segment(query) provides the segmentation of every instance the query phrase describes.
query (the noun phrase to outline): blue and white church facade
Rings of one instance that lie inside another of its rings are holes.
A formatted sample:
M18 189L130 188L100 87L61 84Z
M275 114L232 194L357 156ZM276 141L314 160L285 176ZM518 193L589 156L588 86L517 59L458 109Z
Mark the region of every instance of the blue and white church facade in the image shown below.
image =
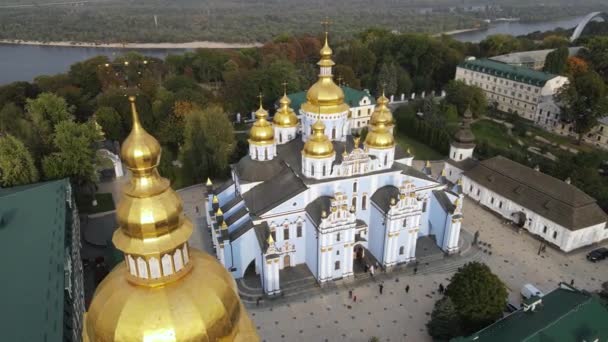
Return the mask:
M413 156L399 147L395 142L392 131L394 124L384 94L378 99L368 127L369 132L365 138L354 135L348 121L349 106L345 103L343 90L333 82L331 51L326 39L321 55L319 80L307 91L307 99L298 110L303 120L298 120L286 94L281 100L281 105L272 122L266 120L266 113L261 107L256 114L257 120L250 133L251 154L231 166L231 179L216 187L209 181L207 185L206 213L218 259L236 279L244 277L247 270L253 270L260 278L266 295L281 293L281 269L305 264L319 284L354 276L356 260L369 253L385 269L416 261L416 243L421 237L433 236L438 248L449 254L457 252L462 219L462 195L448 187L447 182L412 167ZM254 153L261 146L270 151L264 160Z

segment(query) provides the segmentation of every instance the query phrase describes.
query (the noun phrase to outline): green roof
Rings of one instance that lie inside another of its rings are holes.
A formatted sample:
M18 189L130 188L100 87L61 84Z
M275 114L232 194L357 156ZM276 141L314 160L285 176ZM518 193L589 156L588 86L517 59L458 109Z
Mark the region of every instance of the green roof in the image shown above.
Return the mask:
M370 95L367 91L363 90L359 90L345 86L341 86L345 95L345 102L351 107L357 107L362 98L366 96L370 98L371 104L375 104L376 102L373 96ZM306 91L302 91L300 92L288 94L288 96L291 101L291 109L292 107L297 114L301 106L306 100Z
M64 337L64 268L66 212L66 197L67 179L16 187L0 189L0 255L2 274L0 285L0 293L4 294L0 311L2 318L2 336L4 341L62 341Z
M570 287L561 283L559 288L542 297L542 302L532 311L525 311L521 309L468 337L463 337L451 340L455 342L473 341L478 342L490 341L495 342L520 341L531 342L554 341L593 341L597 339L604 341L608 341L608 304L597 296Z
M511 65L493 60L485 59L474 59L472 60L467 60L460 64L460 67L490 75L528 84L535 86L544 86L547 81L556 77L556 75L523 67Z

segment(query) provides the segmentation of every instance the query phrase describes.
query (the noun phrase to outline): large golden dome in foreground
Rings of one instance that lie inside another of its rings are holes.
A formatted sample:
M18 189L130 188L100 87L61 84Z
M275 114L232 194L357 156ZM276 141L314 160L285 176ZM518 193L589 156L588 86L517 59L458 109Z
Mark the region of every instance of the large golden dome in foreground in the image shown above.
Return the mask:
M325 126L322 121L318 120L312 125L313 133L304 145L302 152L304 156L312 158L325 158L333 156L335 153L334 148L332 143L329 139L325 134Z
M324 47L320 50L321 60L317 63L320 67L320 73L319 78L316 83L311 86L307 92L306 96L307 100L301 107L304 111L311 113L330 114L338 114L343 113L349 110L349 106L344 101L345 96L343 90L339 86L335 84L331 72L331 67L335 65L332 59L332 51L328 44L327 31L326 33Z
M119 228L114 232L113 244L124 253L126 261L117 265L98 287L96 291L84 320L83 340L87 342L234 341L259 341L256 331L239 298L234 280L225 268L213 257L189 247L188 241L194 226L183 213L181 200L171 188L168 180L161 177L157 171L161 150L157 141L142 128L135 106L135 99L131 97L133 128L121 151L123 161L133 175L125 187L117 209Z

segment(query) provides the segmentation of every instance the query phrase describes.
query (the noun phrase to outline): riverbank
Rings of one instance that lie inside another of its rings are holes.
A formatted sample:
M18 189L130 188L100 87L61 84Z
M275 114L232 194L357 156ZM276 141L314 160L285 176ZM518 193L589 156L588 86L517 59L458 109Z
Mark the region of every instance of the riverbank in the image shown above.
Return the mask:
M15 40L1 39L0 44L25 45L41 46L62 47L109 48L132 49L196 49L200 48L209 49L230 49L251 48L260 47L263 45L259 43L228 43L222 42L200 41L181 43L108 43L104 44L100 43L61 41L53 41L49 42L20 40Z
M435 34L434 36L451 35L455 35L463 33L478 31L482 30L482 28L469 28L467 29L462 29L447 31Z

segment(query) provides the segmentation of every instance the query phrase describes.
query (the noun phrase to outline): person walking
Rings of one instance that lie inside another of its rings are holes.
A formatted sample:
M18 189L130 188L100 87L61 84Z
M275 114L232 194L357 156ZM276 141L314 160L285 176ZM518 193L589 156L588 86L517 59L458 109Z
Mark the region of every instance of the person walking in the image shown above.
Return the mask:
M351 288L348 292L349 296L349 299L352 299L353 295L353 292Z
M406 284L405 291L407 293L409 293L410 288L409 283L407 286Z
M357 301L357 297L355 294L353 297L353 302L356 302Z
M374 277L374 267L372 264L370 267L370 274L373 279Z
M439 285L439 293L442 294L443 294L445 289L444 288L443 284L441 282Z
M379 284L379 292L381 296L383 293L383 289L384 285L382 284L383 283Z
M417 267L414 267L413 271L415 276L416 273L417 275Z

